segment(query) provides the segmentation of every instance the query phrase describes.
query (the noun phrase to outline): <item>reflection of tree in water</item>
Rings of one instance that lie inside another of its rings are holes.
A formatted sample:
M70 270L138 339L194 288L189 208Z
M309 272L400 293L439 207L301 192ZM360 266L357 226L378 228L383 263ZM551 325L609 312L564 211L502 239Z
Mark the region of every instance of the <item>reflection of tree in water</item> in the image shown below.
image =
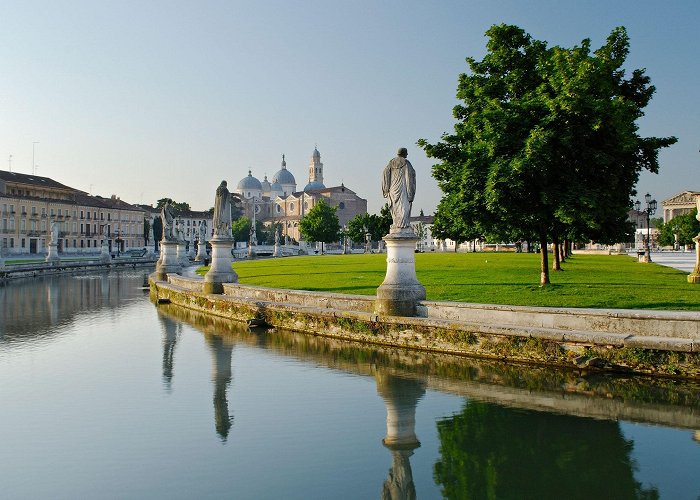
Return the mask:
M435 465L434 474L437 483L442 484L442 494L447 498L475 499L479 498L500 499L548 498L623 499L658 499L657 489L645 489L634 479L631 455L633 442L625 440L617 423L539 412L517 410L469 400L460 414L438 422L441 458Z

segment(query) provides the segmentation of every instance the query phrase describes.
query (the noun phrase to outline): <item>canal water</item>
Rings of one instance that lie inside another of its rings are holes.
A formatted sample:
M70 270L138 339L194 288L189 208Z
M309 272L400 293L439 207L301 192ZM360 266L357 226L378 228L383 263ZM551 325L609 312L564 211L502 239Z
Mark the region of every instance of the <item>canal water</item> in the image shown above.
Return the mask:
M149 301L146 271L131 271L13 281L0 287L0 499L197 498L283 499L466 498L699 499L700 495L700 395L698 384L564 371L365 346L290 332L255 330Z

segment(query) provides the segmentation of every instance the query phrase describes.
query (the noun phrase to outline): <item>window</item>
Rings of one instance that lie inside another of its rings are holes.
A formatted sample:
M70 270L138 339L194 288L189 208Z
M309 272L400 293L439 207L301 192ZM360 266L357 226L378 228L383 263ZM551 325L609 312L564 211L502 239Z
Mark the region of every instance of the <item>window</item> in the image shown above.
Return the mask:
M289 206L289 210L293 212L294 210L294 203L290 203Z
M22 232L26 231L26 221L25 219L21 219L20 222L20 229Z
M54 208L51 208L50 211L50 215L53 217L55 214Z
M34 205L31 209L31 213L33 216L37 215L37 210L35 206Z
M80 218L83 219L84 219L84 212L82 209L80 212Z
M44 207L42 207L41 212L42 217L45 217L46 215L46 208Z
M10 238L10 248L14 248L14 238Z
M58 211L58 215L60 218L63 214L62 213L62 209L59 208Z
M26 245L25 240L23 237L21 240L21 248L26 248Z
M276 206L276 213L281 213L282 209L281 211L281 207L278 203Z

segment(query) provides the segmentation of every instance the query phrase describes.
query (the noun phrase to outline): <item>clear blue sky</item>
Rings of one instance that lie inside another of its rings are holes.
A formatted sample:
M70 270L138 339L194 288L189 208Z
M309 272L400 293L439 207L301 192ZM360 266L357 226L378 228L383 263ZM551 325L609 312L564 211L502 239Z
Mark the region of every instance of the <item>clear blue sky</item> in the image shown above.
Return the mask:
M700 190L700 99L700 1L593 0L503 1L272 1L82 1L0 2L3 23L0 29L0 168L7 171L11 154L13 171L31 173L33 141L38 174L105 197L114 194L131 203L153 203L162 196L189 202L195 210L213 206L214 192L222 178L234 187L250 168L259 179L278 170L283 152L300 189L306 184L308 161L316 144L321 153L327 187L343 182L368 200L370 213L383 205L378 174L400 146L406 146L419 179L414 211L433 212L442 194L430 174L432 162L415 144L420 137L435 142L443 132L452 131L457 76L468 69L464 60L468 55L480 59L485 54L485 32L492 24L513 23L552 45L570 46L590 37L596 49L615 26L625 25L632 41L627 69L645 67L658 91L639 123L641 135L678 136L678 143L661 154L661 174L644 174L638 186L641 195L648 191L660 201L686 189Z

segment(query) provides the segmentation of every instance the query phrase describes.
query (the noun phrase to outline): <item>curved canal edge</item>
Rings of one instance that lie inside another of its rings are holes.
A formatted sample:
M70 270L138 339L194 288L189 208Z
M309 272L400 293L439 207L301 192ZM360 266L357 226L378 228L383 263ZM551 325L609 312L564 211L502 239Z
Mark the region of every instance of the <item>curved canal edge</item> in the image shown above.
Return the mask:
M111 260L106 262L98 259L90 260L68 260L49 262L38 262L23 264L17 264L0 266L0 285L8 282L13 279L30 278L42 276L48 276L60 274L70 274L115 269L142 268L156 265L156 261L148 258L121 258Z
M677 378L700 379L700 312L545 308L475 304L441 301L420 301L418 308L420 317L381 316L375 313L376 297L268 288L229 283L223 285L224 294L207 294L203 292L204 280L200 277L168 274L166 280L159 280L154 272L149 278L151 298L154 303L165 302L236 321L250 321L304 333L365 343L493 359L540 364L580 370L630 372Z

